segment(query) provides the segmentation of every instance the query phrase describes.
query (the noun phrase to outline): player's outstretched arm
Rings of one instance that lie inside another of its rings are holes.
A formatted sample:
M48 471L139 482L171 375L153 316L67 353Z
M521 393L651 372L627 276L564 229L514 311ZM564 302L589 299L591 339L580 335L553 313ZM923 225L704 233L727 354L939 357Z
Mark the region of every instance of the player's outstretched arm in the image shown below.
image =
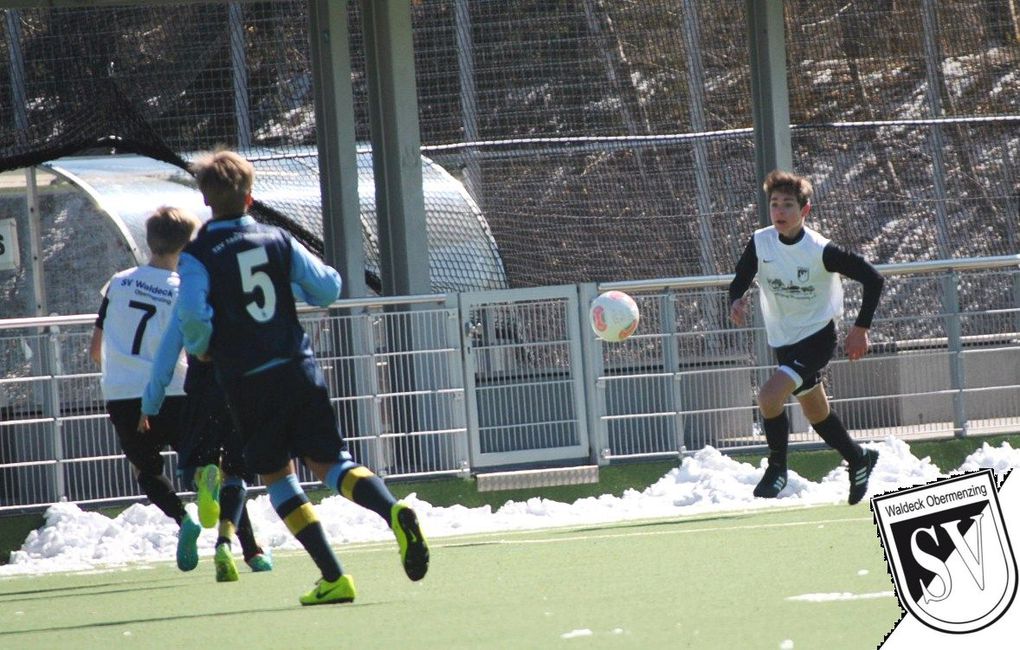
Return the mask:
M180 258L178 270L181 277L181 286L175 308L178 324L181 332L184 348L191 354L201 357L206 353L212 333L212 323L213 311L208 303L209 277L206 268L196 258L184 252Z
M98 327L94 327L92 337L90 342L89 351L90 357L96 365L101 365L102 334L103 330Z
M333 268L325 264L312 254L296 240L292 240L293 254L291 258L291 281L299 286L304 294L304 298L308 304L324 307L329 305L339 297L342 286L342 281L338 272Z
M101 365L102 359L101 353L102 349L103 327L109 302L108 298L106 294L109 286L109 281L104 287L102 291L103 299L97 314L97 318L95 324L89 347L89 353L90 357L97 365Z
M746 294L756 274L757 268L757 255L753 237L751 237L736 265L734 277L728 288L728 295L730 303L730 318L737 326L744 326L746 320L749 303L749 299Z
M150 371L150 375L142 396L141 411L143 415L154 415L158 413L165 397L166 388L171 382L183 348L183 340L181 332L176 322L171 322L162 338Z
M730 308L730 319L738 326L743 327L746 322L749 301L746 295L733 301Z
M861 359L867 354L869 346L868 329L857 325L852 325L847 335L844 346L849 360L854 361Z

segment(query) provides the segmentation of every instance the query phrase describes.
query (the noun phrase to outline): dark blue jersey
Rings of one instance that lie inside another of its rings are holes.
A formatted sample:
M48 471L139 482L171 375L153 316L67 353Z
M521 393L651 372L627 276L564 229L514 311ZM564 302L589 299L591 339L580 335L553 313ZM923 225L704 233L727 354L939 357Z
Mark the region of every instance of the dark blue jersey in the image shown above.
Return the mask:
M208 275L207 303L212 310L212 331L208 350L221 377L227 381L278 362L312 357L310 342L298 320L291 284L292 259L295 245L290 235L278 228L245 220L226 227L203 229L184 251L200 263Z

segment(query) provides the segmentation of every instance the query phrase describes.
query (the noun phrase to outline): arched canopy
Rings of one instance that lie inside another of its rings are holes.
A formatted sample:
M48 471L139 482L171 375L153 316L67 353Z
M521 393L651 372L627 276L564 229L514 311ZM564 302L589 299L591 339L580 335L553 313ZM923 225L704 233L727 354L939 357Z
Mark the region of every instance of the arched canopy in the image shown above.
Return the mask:
M145 263L149 253L145 240L144 220L159 206L172 205L187 208L204 220L211 216L189 173L173 165L134 154L61 158L41 166L70 183L88 196L134 256L136 263ZM423 157L422 170L429 245L429 261L433 292L448 292L497 289L507 287L504 269L486 220L461 183L440 166ZM253 193L259 202L287 217L299 227L321 239L322 222L316 149L309 148L296 156L292 150L287 154L293 162L286 171L263 164L279 157L271 151L252 151L247 154L256 166L256 185ZM367 272L379 274L378 232L371 151L363 147L358 153L359 196Z

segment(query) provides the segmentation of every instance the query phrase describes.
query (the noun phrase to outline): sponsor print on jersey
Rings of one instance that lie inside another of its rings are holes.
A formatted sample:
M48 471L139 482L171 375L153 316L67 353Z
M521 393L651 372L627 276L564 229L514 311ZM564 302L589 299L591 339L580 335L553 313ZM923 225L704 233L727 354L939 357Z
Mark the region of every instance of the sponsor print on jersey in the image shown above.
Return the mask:
M1017 592L1017 565L1004 523L993 472L988 469L921 486L874 497L872 507L901 606L930 628L951 633L973 632L991 624L1008 609Z
M812 285L798 285L792 282L785 284L781 278L771 278L767 280L770 288L777 297L798 300L811 300L815 295L815 287Z
M180 281L178 276L174 273L169 277L163 280L164 286L157 285L138 278L125 277L120 279L120 286L126 288L133 288L133 294L138 297L146 298L169 305L173 304Z

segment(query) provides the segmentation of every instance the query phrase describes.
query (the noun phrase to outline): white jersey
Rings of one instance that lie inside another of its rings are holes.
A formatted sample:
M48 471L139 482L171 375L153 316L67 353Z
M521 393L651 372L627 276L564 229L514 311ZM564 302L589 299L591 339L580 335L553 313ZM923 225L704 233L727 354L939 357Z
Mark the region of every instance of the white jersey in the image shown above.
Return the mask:
M107 286L105 316L102 320L102 392L105 400L140 398L149 379L151 368L164 333L173 323L173 310L180 284L180 278L176 272L143 265L114 274ZM186 364L181 354L174 370L173 377L166 391L167 395L182 395Z
M755 231L754 242L757 258L757 277L761 292L761 305L769 345L774 348L792 344L820 330L831 320L841 318L843 305L843 291L840 276L826 270L823 261L823 250L830 241L815 231L805 227L803 236L796 244L788 245L781 242L774 225Z

